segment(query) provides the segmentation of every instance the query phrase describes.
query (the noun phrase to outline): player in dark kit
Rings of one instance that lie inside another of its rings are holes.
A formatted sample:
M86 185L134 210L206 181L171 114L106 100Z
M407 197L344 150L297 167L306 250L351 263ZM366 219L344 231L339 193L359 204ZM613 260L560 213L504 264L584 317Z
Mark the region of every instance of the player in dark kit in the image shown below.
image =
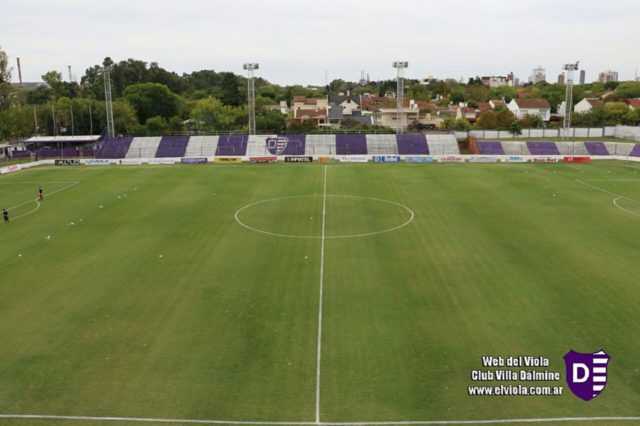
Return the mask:
M8 223L9 223L9 212L5 209L3 209L3 217L5 224Z
M38 191L39 195L39 199L42 200L44 199L44 192L41 186L40 186Z

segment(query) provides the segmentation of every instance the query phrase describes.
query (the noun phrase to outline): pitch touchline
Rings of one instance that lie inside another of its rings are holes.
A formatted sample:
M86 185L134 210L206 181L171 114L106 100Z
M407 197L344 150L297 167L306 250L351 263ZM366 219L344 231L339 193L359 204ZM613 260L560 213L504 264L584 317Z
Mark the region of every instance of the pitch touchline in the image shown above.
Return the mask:
M634 199L629 198L609 191L591 184L576 179L577 182L588 187L615 197L613 201L613 205L617 208L631 214L636 216L640 216L638 213L623 207L618 204L618 201L623 199L640 205L640 202Z
M316 408L315 419L316 423L320 423L320 390L321 368L321 351L322 329L323 297L324 258L325 244L326 207L327 189L327 167L325 164L324 171L323 200L322 219L321 244L320 272L319 295L318 329L317 336L317 355L316 378Z
M18 420L22 419L45 420L95 421L108 422L166 423L181 424L216 424L249 425L279 426L290 425L350 426L380 426L403 425L453 425L476 424L502 424L525 423L572 422L624 421L639 421L640 417L571 417L549 418L498 419L490 420L436 420L414 421L381 421L347 422L313 422L293 421L289 422L283 421L244 421L222 420L177 419L155 418L80 416L45 415L25 414L0 414L0 419L11 419Z

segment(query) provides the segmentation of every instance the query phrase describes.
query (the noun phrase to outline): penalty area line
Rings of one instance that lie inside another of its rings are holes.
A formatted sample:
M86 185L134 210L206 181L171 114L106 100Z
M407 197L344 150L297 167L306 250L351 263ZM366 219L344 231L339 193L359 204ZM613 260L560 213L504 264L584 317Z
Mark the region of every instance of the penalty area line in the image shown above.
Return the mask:
M34 198L34 199L26 201L11 207L7 208L7 211L11 211L28 204L36 202L36 207L29 211L21 215L15 217L10 220L16 220L22 218L31 214L37 211L41 206L39 198ZM46 195L47 197L63 191L79 184L79 180L74 182L71 182L67 185L51 192Z
M272 421L250 421L182 419L122 417L92 416L37 415L33 414L0 414L0 419L23 420L57 420L80 421L111 422L152 423L179 424L218 424L241 425L256 425L273 426L296 425L343 426L381 426L404 425L463 425L496 424L537 423L564 422L594 422L617 421L640 421L640 416L634 417L569 417L547 418L500 419L484 420L436 420L414 421L380 421L346 422Z

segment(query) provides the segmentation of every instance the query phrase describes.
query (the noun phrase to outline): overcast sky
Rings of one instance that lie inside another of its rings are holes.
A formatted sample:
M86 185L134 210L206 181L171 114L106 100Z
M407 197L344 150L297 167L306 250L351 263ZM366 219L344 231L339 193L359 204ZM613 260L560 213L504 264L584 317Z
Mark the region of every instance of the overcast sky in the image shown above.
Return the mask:
M368 72L372 80L395 78L391 62L396 59L409 61L408 77L423 78L427 76L463 78L479 75L505 75L511 70L522 80L526 80L536 65L546 68L548 81L555 81L563 63L580 60L589 81L595 80L598 72L608 69L619 71L620 79L632 79L640 62L640 0L578 1L546 0L529 1L517 0L326 0L322 1L294 0L235 1L231 0L105 0L0 0L0 47L7 52L15 68L15 57L21 57L24 81L38 81L46 71L55 69L67 76L67 64L80 79L87 67L101 63L106 55L117 61L129 58L158 62L164 68L180 73L203 69L241 73L243 61L260 62L258 75L278 84L324 84L326 69L330 79L359 80L361 70Z

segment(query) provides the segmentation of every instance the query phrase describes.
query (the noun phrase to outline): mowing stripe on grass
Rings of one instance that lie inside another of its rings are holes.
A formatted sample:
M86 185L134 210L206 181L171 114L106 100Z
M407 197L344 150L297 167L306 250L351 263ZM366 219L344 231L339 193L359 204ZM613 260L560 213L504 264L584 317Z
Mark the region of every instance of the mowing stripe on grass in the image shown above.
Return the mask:
M325 164L324 171L323 200L322 222L321 243L320 276L319 291L318 333L317 331L317 354L316 377L316 410L315 419L316 423L320 423L320 390L321 368L321 351L322 329L323 296L324 259L325 245L326 206L327 192L327 167Z

